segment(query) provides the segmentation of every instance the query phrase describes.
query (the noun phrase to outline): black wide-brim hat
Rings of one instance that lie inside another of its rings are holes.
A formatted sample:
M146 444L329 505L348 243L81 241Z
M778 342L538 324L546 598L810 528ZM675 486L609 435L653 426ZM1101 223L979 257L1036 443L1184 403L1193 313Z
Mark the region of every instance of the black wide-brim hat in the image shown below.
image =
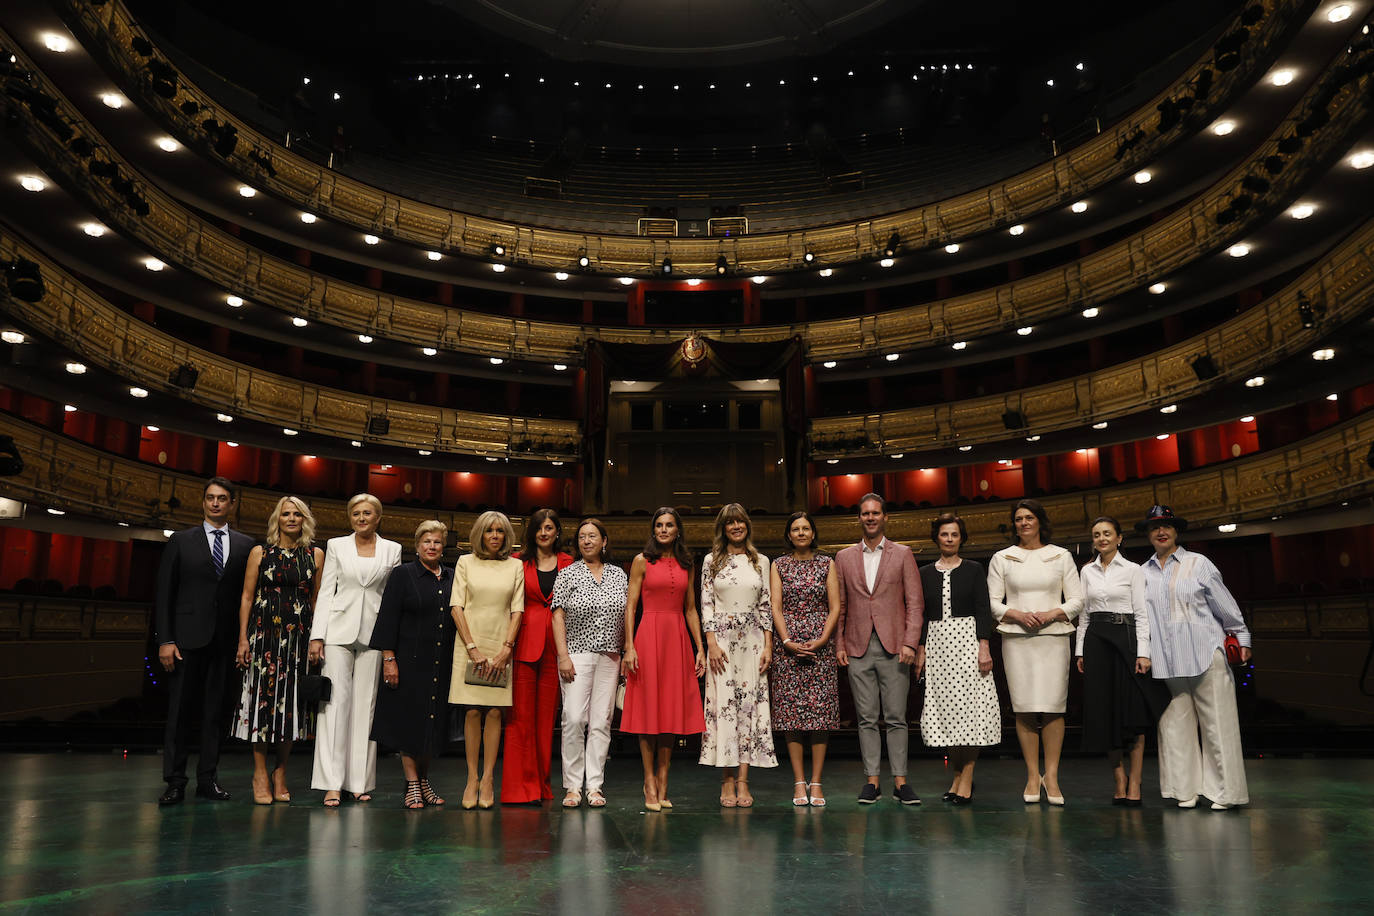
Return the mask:
M1147 531L1155 525L1168 524L1180 532L1187 529L1188 523L1186 519L1175 515L1171 507L1159 505L1151 506L1143 521L1137 523L1135 527L1139 531Z

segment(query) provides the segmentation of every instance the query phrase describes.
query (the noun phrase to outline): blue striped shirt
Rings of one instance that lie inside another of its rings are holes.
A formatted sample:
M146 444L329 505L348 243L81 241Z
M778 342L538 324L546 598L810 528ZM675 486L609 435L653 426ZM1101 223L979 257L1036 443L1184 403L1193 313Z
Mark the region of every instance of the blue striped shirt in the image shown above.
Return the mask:
M1216 650L1223 649L1226 633L1234 633L1242 646L1251 646L1251 638L1237 603L1223 582L1219 571L1207 557L1179 547L1161 564L1156 554L1142 565L1146 587L1146 604L1150 622L1152 673L1155 678L1189 677L1203 674L1210 667Z

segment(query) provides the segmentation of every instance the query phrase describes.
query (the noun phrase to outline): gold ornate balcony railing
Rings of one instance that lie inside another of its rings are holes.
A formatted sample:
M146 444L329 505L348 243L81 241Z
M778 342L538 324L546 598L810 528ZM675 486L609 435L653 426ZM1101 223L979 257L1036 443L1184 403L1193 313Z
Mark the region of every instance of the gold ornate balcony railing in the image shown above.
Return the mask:
M36 303L21 302L0 291L0 311L56 340L83 358L148 391L164 391L212 410L298 430L404 448L505 457L577 460L581 432L576 421L515 417L394 401L326 388L234 362L209 351L192 346L135 319L99 297L39 251L12 238L0 236L0 260L27 259L38 264L45 282L46 294ZM200 374L190 390L173 385L168 377L182 364L191 364ZM368 432L369 417L387 417L390 429L384 436ZM528 441L530 447L515 451L512 443Z
M110 188L88 176L79 161L47 127L32 120L22 137L36 157L126 233L228 290L295 315L422 346L548 361L578 359L585 337L628 343L662 342L690 329L599 328L498 317L391 296L324 276L264 253L200 219L152 185L144 189L152 212L142 219L133 214ZM975 336L1059 317L1141 287L1238 238L1264 218L1268 207L1258 204L1224 228L1215 219L1243 177L1258 171L1292 128L1286 121L1258 150L1202 195L1143 231L1066 266L983 291L866 316L770 327L691 329L712 338L741 342L765 342L801 336L810 360L916 347ZM1313 100L1334 92L1327 108L1331 121L1317 131L1262 197L1278 201L1309 178L1368 112L1367 77L1332 89L1343 72L1339 57L1315 80L1289 120L1297 120ZM110 148L60 95L59 110L88 140ZM39 73L45 90L57 96L55 88ZM110 156L133 172L111 149Z
M247 181L299 206L357 228L429 249L480 257L498 240L521 262L563 270L585 250L598 268L611 274L652 270L667 251L663 241L612 233L592 235L523 225L454 211L396 195L339 174L290 151L222 108L212 97L180 74L173 99L154 94L143 58L132 49L135 38L158 50L121 0L98 4L74 0L60 0L55 4L90 50L123 78L123 85L188 141L199 136L199 122L207 113L236 128L241 141L269 157L276 175L269 175L243 161L229 161ZM706 274L722 251L753 273L800 267L807 248L829 264L875 257L893 231L899 232L908 246L925 247L1006 225L1069 202L1125 174L1189 132L1193 118L1160 133L1158 103L1185 92L1201 71L1213 67L1211 49L1168 87L1109 130L1050 161L997 184L909 210L805 231L738 237L724 244L719 240L672 238L672 257L680 270ZM1196 118L1209 119L1266 66L1274 43L1316 6L1305 0L1261 0L1256 4L1264 13L1246 49L1253 49L1235 69L1219 72ZM1135 156L1117 157L1119 142L1138 128L1147 134ZM179 106L194 101L199 111L191 118ZM1240 13L1226 31L1242 26Z
M809 423L813 457L854 456L901 452L1005 440L1010 435L1001 418L1006 410L1023 412L1030 425L1015 436L1039 434L1112 419L1187 398L1243 378L1296 353L1324 335L1374 308L1374 221L1366 223L1283 290L1211 330L1137 360L1063 380L981 398L874 413L814 419ZM1325 314L1316 327L1304 329L1299 307L1299 295L1325 306ZM1210 356L1220 372L1204 382L1191 366L1202 355ZM868 443L856 448L840 442L863 437Z
M1106 513L1129 523L1153 504L1171 505L1199 528L1220 523L1258 520L1374 495L1374 471L1365 460L1374 432L1374 413L1369 412L1294 444L1203 469L1100 489L1041 498L1061 540L1086 540L1091 519ZM22 475L0 479L0 494L113 521L172 528L197 523L203 479L110 454L9 415L0 415L0 433L12 435L26 462ZM1011 501L891 513L887 535L930 555L929 522L942 510L956 511L966 520L973 552L999 548L1007 542L999 527L1008 524ZM382 531L405 542L421 520L438 517L464 541L477 514L453 512L437 507L387 507ZM280 493L245 487L238 503L236 525L251 533L260 533ZM648 535L649 518L604 516L617 557L632 556ZM321 538L349 531L344 499L310 498ZM857 518L847 515L819 519L824 546L833 550L860 538ZM709 545L713 523L710 517L688 516L684 521L688 543L701 549ZM773 545L781 540L782 517L754 519L758 543ZM171 496L180 500L180 508L150 517L149 506L167 506Z

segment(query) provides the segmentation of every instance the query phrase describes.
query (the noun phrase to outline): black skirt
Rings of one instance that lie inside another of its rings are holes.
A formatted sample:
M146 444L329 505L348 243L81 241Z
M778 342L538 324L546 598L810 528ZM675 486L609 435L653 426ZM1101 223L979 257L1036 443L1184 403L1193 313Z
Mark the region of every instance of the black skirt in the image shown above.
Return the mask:
M1083 651L1084 669L1082 751L1101 753L1129 748L1138 736L1152 732L1171 698L1166 685L1150 676L1135 674L1136 640L1134 625L1127 623L1114 623L1105 617L1095 616L1090 618Z

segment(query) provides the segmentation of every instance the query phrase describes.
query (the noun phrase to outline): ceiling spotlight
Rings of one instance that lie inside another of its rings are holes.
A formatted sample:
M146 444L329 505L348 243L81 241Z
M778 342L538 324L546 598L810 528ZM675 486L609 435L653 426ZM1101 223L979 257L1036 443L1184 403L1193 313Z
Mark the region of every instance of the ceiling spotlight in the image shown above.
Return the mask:
M282 431L284 435L289 436L294 436L298 435L298 430L290 428L283 428Z
M164 136L159 138L155 141L156 145L165 152L177 152L180 148L180 144L173 138L168 136Z
M826 463L831 465L836 464L840 461L836 458L831 458L826 460Z
M317 220L316 215L308 212L303 212L299 214L301 222L305 224L314 224Z
M694 287L699 286L703 281L699 278L690 278L686 280L687 286Z
M371 335L365 334L359 334L357 338L359 342L364 344L368 344L372 343L374 339Z
M143 266L150 271L157 272L162 271L166 266L163 262L155 258L148 257L143 260Z
M894 231L890 236L883 251L884 256L889 259L894 257L900 245L900 236L898 232Z
M293 316L291 320L294 326L300 328L306 327L308 324L308 320L300 316Z
M1008 228L1009 234L1013 236L1019 236L1023 234L1026 227L1022 224L1015 224Z
M729 265L726 257L722 254L716 259L715 266L716 275L723 276L727 274Z
M751 277L751 281L756 285L760 285L766 282L767 277L760 275L756 275Z
M555 460L550 462L552 466L556 467L560 467L564 465L564 461L560 460Z
M1147 170L1142 170L1134 174L1133 179L1136 184L1147 184L1153 177L1151 172Z
M376 245L380 243L380 238L371 234L365 234L363 237L363 241L368 245Z
M432 450L424 449L417 449L418 454L421 456L430 456L433 454Z
M1235 130L1237 125L1235 121L1227 119L1223 119L1214 123L1211 129L1214 134L1218 136L1226 136L1230 134Z
M490 364L500 366L506 361L502 358L498 357L490 357L489 360Z
M1315 206L1307 203L1300 203L1292 208L1289 212L1289 216L1294 219L1301 220L1308 218L1315 212Z
M831 360L827 360L822 363L823 368L828 369L834 369L837 365L837 361Z
M507 269L507 265L498 262L491 265L492 270L497 273L504 273Z
M1326 400L1335 402L1339 399L1339 395L1337 393L1333 393L1326 396Z
M249 185L240 185L238 188L238 193L241 197L248 198L252 198L256 195L257 191Z
M1080 200L1073 203L1070 208L1073 213L1083 213L1088 209L1088 205L1086 201Z
M335 101L339 101L341 98L340 94L336 91L332 93L332 99Z
M426 252L427 259L434 262L440 261L442 259L442 255L440 252L431 250Z
M75 405L67 404L64 407L64 411L68 413L75 412L79 409ZM1330 397L1334 398L1334 395Z
M244 300L236 295L230 294L226 296L226 304L233 308L241 308L244 304Z
M26 339L25 335L20 332L13 330L6 330L0 333L0 339L5 343L15 345L23 344Z
M1097 317L1100 313L1098 307L1090 307L1082 311L1082 316L1086 319L1091 319Z
M890 268L894 266L895 262L893 258L887 257L880 260L879 263L880 267L886 268Z
M967 452L972 450L972 445L962 445L958 447L959 451L963 452Z
M1244 383L1246 388L1255 388L1262 387L1266 382L1266 378L1262 374L1246 379Z
M670 276L673 272L673 265L671 260L669 257L665 257L662 261L660 267L661 273L665 276Z
M22 176L20 179L21 186L26 190L32 192L40 192L46 189L47 185L45 181L35 176Z
M561 363L553 363L553 369L560 372L568 370L568 365Z
M148 390L144 388L136 386L132 386L128 389L128 393L132 396L140 399L147 398L149 394Z
M1328 361L1334 358L1335 351L1331 348L1322 348L1313 351L1311 355L1314 360L1321 361Z
M362 448L362 442L358 440L350 440L350 446L357 448Z
M107 232L107 228L102 224L95 222L88 222L81 226L83 232L89 236L95 238L100 238Z
M1254 422L1255 418L1253 415L1245 415L1240 418L1239 422L1244 423L1250 423Z
M1046 82L1046 87L1053 88L1056 82L1052 79L1048 79Z
M424 347L421 352L427 357L431 357L436 356L438 352L436 348L428 347Z
M67 51L71 48L71 41L64 36L50 32L43 35L43 41L46 48L57 53L63 53Z
M889 456L893 460L904 458L904 453L894 453Z
M807 264L812 264L816 259L815 255L811 250L806 250L803 255L802 260Z
M1092 424L1092 428L1095 430L1100 430L1105 429L1109 426L1107 421L1100 421L1100 422Z
M144 427L147 431L157 433L155 432L160 432L160 427L153 425L148 425Z
M489 462L496 462L500 460L496 457L492 456L485 456L485 460ZM613 463L608 460L608 463L614 464Z
M1041 436L1037 434L1038 435L1034 435L1026 437L1026 442L1036 442L1041 440Z
M951 348L956 351L960 351L964 350L968 345L968 341L957 341L951 344Z
M558 271L554 273L554 278L559 281L565 281L569 279L569 273L562 271Z
M53 507L48 507L46 510L48 514L55 516L62 516L66 514L65 510L58 509Z
M830 267L821 268L818 272L818 275L823 278L828 278L832 276L834 271Z
M1234 258L1239 258L1247 256L1250 252L1249 246L1243 243L1239 243L1227 249L1227 254Z
M105 93L100 96L100 100L106 107L117 110L123 107L125 101L124 97L116 93Z
M224 423L229 423L233 422L233 416L223 413L217 413L216 416L217 421Z
M1178 408L1177 404L1171 404L1160 408L1159 412L1163 414L1171 414L1177 412Z
M635 281L633 277L621 277L617 279L621 285L626 286L633 285Z
M495 243L490 246L491 253L497 257L503 257L506 253L506 249L504 245L499 243Z
M87 369L86 365L82 363L73 361L65 363L65 369L69 374L78 375L86 374Z
M1168 433L1163 433L1155 436L1156 440L1162 441L1166 440L1170 437Z
M1352 13L1352 9L1350 4L1342 3L1333 7L1327 12L1326 16L1329 22L1334 23L1339 23L1349 18Z
M950 243L945 246L944 249L946 253L953 254L957 253L960 249L960 245L956 243Z
M1361 170L1368 168L1374 164L1374 151L1364 150L1351 155L1348 161L1353 168Z
M1152 294L1157 295L1164 293L1168 286L1162 282L1156 282L1148 287L1148 291Z
M1029 336L1033 331L1033 326L1025 326L1015 329L1018 336Z
M1280 69L1272 74L1269 81L1275 86L1280 87L1288 85L1293 82L1296 73L1291 69Z
M899 358L899 353L890 353L885 355L885 360L891 362L896 362Z
M1237 530L1237 523L1224 523L1217 526L1217 530L1221 533L1231 533Z

